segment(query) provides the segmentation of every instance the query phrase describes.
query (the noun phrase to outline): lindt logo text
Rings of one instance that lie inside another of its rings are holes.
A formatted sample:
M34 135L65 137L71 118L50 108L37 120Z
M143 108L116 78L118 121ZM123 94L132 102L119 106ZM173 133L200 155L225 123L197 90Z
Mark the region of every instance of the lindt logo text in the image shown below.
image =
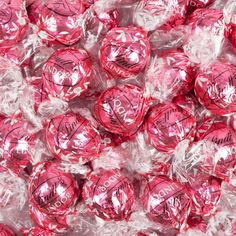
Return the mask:
M115 99L114 101L113 99L113 108L115 112L121 116L125 123L129 125L130 124L132 123L132 120L128 118L128 113L124 107L123 107L122 103L119 99Z
M174 191L176 191L176 187L178 189L179 186L175 183L170 184L169 186L162 189L157 193L155 195L155 199L156 197L159 201L160 200L166 197L166 196Z
M101 193L102 193L108 190L121 176L122 175L118 172L108 178L102 185L98 186L98 192Z
M112 62L106 61L104 65L105 69L123 77L132 77L133 75L127 71L126 71L119 67L113 64Z
M213 142L219 145L221 144L230 143L232 140L232 136L231 132L228 132L226 136L222 138L216 137L215 135L212 139L212 143Z
M63 124L60 130L60 132L63 132L61 133L66 134L66 136L63 136L65 140L66 139L71 139L74 134L78 128L80 123L75 117L73 120L69 122L70 121L65 122L64 125Z

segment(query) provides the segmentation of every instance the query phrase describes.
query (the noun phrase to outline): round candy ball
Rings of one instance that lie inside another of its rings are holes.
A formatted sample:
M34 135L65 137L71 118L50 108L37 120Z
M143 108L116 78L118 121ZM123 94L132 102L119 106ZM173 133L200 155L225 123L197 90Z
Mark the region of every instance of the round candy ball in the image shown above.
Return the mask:
M82 34L82 14L84 13L85 9L84 5L82 4L81 0L71 0L63 1L53 0L45 1L40 12L39 18L37 22L39 29L39 35L43 40L55 42L55 41L66 45L71 45L77 42L80 38Z
M94 109L94 113L96 118L100 124L110 132L126 136L130 136L137 132L138 129L142 123L145 115L149 107L148 99L144 98L143 89L135 85L129 84L123 84L110 88L103 92L97 100Z
M145 124L145 129L147 134L148 142L158 150L158 151L165 152L173 151L178 144L185 139L189 139L190 140L194 138L195 132L196 121L192 114L186 110L172 103L169 104L162 104L154 106L151 110Z
M44 87L45 91L55 97L58 97L66 101L72 100L74 98L81 95L81 93L87 89L90 82L90 78L92 67L91 61L89 56L87 52L83 49L69 48L63 48L54 52L43 67L43 73L42 78L44 83Z
M219 202L221 194L221 180L212 176L209 176L204 174L200 174L191 182L193 183L189 183L190 189L192 196L193 203L192 205L191 212L201 216L204 215L209 215L214 212L215 209Z
M200 103L204 106L214 114L219 115L227 115L232 114L236 112L236 92L235 94L236 86L236 67L226 63L219 63L219 62L208 66L204 69L200 70L197 76L195 83L195 93Z
M35 152L36 134L32 133L33 127L30 123L22 120L8 118L1 121L0 122L0 155L6 162L8 167L13 171L17 173L22 169L26 167L32 159Z
M37 208L38 210L47 214L47 216L53 216L64 215L70 213L73 209L80 193L77 183L71 174L63 172L57 162L44 162L36 165L33 170L29 180L29 200L33 207Z
M139 74L144 68L149 59L150 53L150 46L147 34L142 28L130 27L126 28L123 27L119 28L115 28L109 31L102 43L100 50L100 61L103 68L112 76L119 78L126 78L134 76Z
M145 210L147 215L151 220L169 227L171 226L177 228L183 227L185 223L190 212L191 206L191 197L185 186L184 186L177 182L172 180L165 176L156 176L149 180L143 191L143 193L141 196L141 202Z
M227 180L231 177L233 171L236 166L236 157L235 153L236 137L236 132L229 126L223 122L211 121L213 120L209 119L205 121L205 122L198 126L197 130L196 141L201 141L203 140L211 142L218 146L217 150L214 157L210 156L205 158L206 162L200 165L200 168L206 172L209 173L209 172L220 178Z
M143 28L148 31L151 31L156 29L162 27L166 29L169 29L176 26L176 25L180 25L184 23L186 15L187 5L185 0L178 0L174 1L164 0L155 1L151 0L141 0L137 5L134 14L134 18L133 20L135 24Z
M8 225L1 223L0 224L0 235L3 236L17 236L17 235Z
M57 116L52 119L47 126L46 131L46 138L49 149L55 157L67 162L76 163L84 163L93 160L99 156L100 151L101 139L98 131L93 127L91 123L79 114L75 114L70 112L70 113L65 114Z
M134 189L133 185L128 178L123 175L119 170L99 170L101 171L92 174L87 181L84 186L83 193L83 197L86 202L88 206L96 215L105 220L117 220L117 221L126 219L130 216L135 199Z
M150 64L146 72L145 79L145 87L148 94L153 97L159 100L163 101L170 100L174 97L178 95L186 94L193 88L195 76L195 73L187 56L182 52L175 51L166 54L162 57L155 58Z
M23 8L23 4L21 5L17 3L12 3L12 1L1 1L0 4L0 10L1 8L0 17L0 48L8 48L13 46L23 38L27 29L28 24L28 20L27 13L24 7Z

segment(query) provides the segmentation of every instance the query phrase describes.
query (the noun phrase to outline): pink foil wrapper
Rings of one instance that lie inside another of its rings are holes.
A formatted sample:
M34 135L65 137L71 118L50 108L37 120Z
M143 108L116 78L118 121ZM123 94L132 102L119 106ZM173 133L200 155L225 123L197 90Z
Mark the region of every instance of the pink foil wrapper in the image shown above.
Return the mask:
M236 110L236 99L235 95L236 83L236 68L230 64L224 63L219 63L219 62L208 66L198 72L195 84L195 93L200 103L204 106L214 114L219 115L228 115L234 113Z
M157 176L150 179L147 183L145 187L141 196L141 202L145 210L148 217L152 220L165 226L165 227L184 228L189 214L191 209L191 196L185 187L185 186L164 176Z
M30 177L29 184L29 200L33 207L40 212L45 213L47 217L51 217L62 216L71 213L74 207L79 195L80 191L77 185L76 181L71 174L63 172L57 162L43 162L45 163L40 163L35 166Z
M124 136L128 136L132 135L137 132L138 129L144 120L144 117L148 109L150 104L149 99L144 98L143 89L135 85L129 84L124 85L120 85L110 88L103 92L96 102L94 109L94 113L96 118L101 125L109 131L113 133L119 134Z
M83 163L88 162L95 159L99 157L101 141L101 138L98 131L93 127L91 123L79 114L67 113L53 118L49 123L46 129L46 136L48 147L52 154L57 158L66 162L75 163Z
M148 142L158 150L158 151L165 152L173 151L178 144L185 139L189 140L193 140L195 134L196 128L196 121L193 115L186 110L172 103L164 105L156 105L150 110L149 115L147 119L145 124L145 128L147 135Z
M59 2L56 0L45 1L45 2L40 10L39 18L37 22L39 29L38 35L45 41L54 42L58 42L67 45L71 45L79 41L81 37L82 33L82 14L84 13L85 9L80 0L64 0Z
M91 61L89 56L87 52L83 49L69 48L64 48L56 51L52 55L45 64L43 68L43 75L44 87L45 91L53 96L58 97L66 101L72 100L74 98L81 95L82 92L86 91L90 82L90 78L92 67Z
M102 43L100 50L100 61L103 68L112 76L119 78L126 78L134 76L138 74L143 70L145 66L148 61L150 53L150 47L146 32L143 29L135 27L129 27L125 28L115 28L109 31Z
M100 170L99 172L91 175L86 183L85 183L83 191L83 198L86 202L89 208L98 216L105 220L114 220L119 221L125 219L129 217L132 211L133 205L135 200L134 189L133 185L128 178L123 175L119 170Z

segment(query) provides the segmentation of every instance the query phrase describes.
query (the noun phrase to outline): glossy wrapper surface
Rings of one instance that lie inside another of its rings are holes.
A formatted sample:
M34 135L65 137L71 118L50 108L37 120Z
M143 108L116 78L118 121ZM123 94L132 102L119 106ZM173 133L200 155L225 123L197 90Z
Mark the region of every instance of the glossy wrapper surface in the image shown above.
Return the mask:
M36 134L32 134L33 127L31 124L25 121L14 119L7 118L0 122L0 132L1 156L6 162L6 166L11 168L16 173L27 166L32 159L35 151Z
M34 236L35 230L41 236L43 232L41 231L45 230L49 230L55 232L64 232L68 230L69 229L69 225L67 224L66 217L63 215L48 215L47 213L40 211L34 204L30 204L32 205L29 205L30 210L30 215L36 224L37 225L43 229L43 230L34 229L31 234ZM45 232L45 236L48 235L49 232Z
M215 157L212 161L212 157L206 157L207 163L201 165L200 168L206 171L212 171L216 176L220 178L227 179L231 176L234 169L236 165L235 146L236 140L236 132L232 128L228 126L223 122L213 122L209 119L208 119L198 127L198 129L196 141L204 140L209 141L218 146L218 149L215 154Z
M39 18L37 22L39 29L39 35L43 40L55 42L55 41L66 45L71 45L79 41L82 33L82 15L85 9L80 0L64 0L59 2L56 0L45 1L45 2L40 10Z
M166 54L162 57L153 58L147 68L145 76L145 85L146 93L155 98L164 101L169 100L178 95L185 94L190 91L193 87L195 75L193 68L187 56L182 52L171 52Z
M195 83L195 93L200 103L204 106L214 114L221 115L228 115L234 113L236 110L236 100L235 96L236 82L236 68L230 64L224 63L217 63L210 65L198 73Z
M169 29L177 25L183 24L185 20L187 7L186 1L180 0L173 1L165 0L156 1L154 0L141 0L137 5L134 15L134 23L139 26L142 27L148 31L151 31L156 29L162 27L166 29Z
M108 32L102 43L100 50L100 61L103 68L111 75L118 78L126 78L134 76L138 74L143 70L145 66L148 61L150 53L150 47L149 42L147 38L147 33L143 29L134 27L130 27L126 28L115 28Z
M128 178L123 175L119 170L101 170L97 173L95 173L90 176L88 181L85 184L83 191L83 197L87 204L90 209L98 216L105 220L115 220L119 221L127 218L131 215L133 205L135 200L134 189L133 185Z
M83 49L68 48L64 48L56 51L48 60L44 66L43 71L43 75L44 87L45 91L54 96L62 99L68 101L76 97L81 95L82 92L86 90L90 82L91 67L92 67L90 59L88 53Z
M191 206L191 195L184 186L172 180L165 176L157 176L149 180L146 185L141 196L141 202L149 218L154 221L162 224L168 227L173 227L177 228L184 227L184 225L190 212Z
M98 158L100 152L101 138L97 130L90 124L91 123L79 114L68 113L53 118L49 123L46 130L46 137L48 146L50 151L58 158L64 161L74 163L84 163Z
M33 170L29 183L29 197L30 202L34 208L40 212L45 213L49 217L53 217L67 214L71 212L76 202L79 195L79 190L76 182L72 175L68 173L64 173L60 168L58 162L47 162L43 163L39 163Z
M0 48L8 48L15 45L18 42L23 38L27 29L28 23L28 18L26 12L26 11L23 6L23 3L22 5L18 4L10 3L6 1L1 1L0 4L1 13L0 16Z
M204 175L205 174L200 174L195 177L195 181L192 182L194 183L190 183L190 186L191 190L190 190L193 202L191 212L202 216L203 215L209 215L212 211L216 210L216 208L219 202L221 194L221 180L212 176Z
M165 105L157 105L153 107L150 111L147 119L145 124L145 128L147 135L148 142L152 145L159 151L164 152L173 151L177 144L185 139L193 140L195 134L196 128L196 121L194 117L187 111L176 105L172 103Z
M0 223L0 235L3 236L16 236L17 235L8 225Z
M188 24L190 25L195 29L198 27L206 28L213 32L217 34L219 34L220 31L223 24L223 13L221 10L213 9L198 9L193 12L188 19Z
M188 6L188 11L192 12L193 11L197 9L198 8L204 8L215 2L215 0L187 0L188 4L187 2Z
M148 99L144 98L143 89L135 85L129 84L120 85L110 88L103 92L96 102L94 109L94 113L96 118L101 125L109 131L113 133L119 134L125 136L129 136L135 133L144 120L144 117L148 109L150 104Z
M19 212L24 206L27 200L27 190L26 181L23 179L10 173L9 171L5 170L0 170L0 210L1 214L6 215L15 216L20 213ZM15 211L17 210L18 212Z

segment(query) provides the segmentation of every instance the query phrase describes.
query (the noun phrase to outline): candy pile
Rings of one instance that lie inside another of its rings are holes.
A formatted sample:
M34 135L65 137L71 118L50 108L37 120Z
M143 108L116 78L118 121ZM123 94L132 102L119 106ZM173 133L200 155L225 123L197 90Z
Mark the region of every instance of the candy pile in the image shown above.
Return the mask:
M236 236L236 0L0 0L0 236L28 235L33 236L152 236L202 236Z

